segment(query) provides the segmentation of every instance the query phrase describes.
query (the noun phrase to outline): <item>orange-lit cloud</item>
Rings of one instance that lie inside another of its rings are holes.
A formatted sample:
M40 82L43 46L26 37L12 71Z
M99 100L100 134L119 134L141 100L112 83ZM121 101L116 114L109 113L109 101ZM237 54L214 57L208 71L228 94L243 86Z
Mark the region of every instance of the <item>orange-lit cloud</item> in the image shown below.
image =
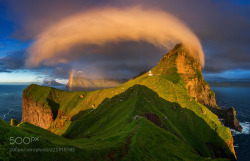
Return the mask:
M145 41L152 44L157 47L165 49L169 49L173 44L181 42L187 46L192 52L193 56L198 57L203 67L204 65L204 55L200 41L194 33L182 22L173 16L165 12L156 10L145 10L139 7L132 8L121 9L113 8L97 9L80 13L66 18L58 22L55 22L54 25L50 26L37 36L37 40L35 42L29 49L29 56L26 62L26 66L37 66L41 64L50 65L61 63L65 63L69 61L68 59L69 55L75 53L67 52L75 47L81 45L95 45L102 46L110 42L133 41ZM82 54L90 54L86 52Z

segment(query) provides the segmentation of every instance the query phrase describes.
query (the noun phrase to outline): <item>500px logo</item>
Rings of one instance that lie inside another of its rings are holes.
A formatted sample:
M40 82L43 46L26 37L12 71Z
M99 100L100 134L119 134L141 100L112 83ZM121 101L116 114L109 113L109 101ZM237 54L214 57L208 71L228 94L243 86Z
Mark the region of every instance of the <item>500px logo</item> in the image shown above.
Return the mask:
M39 137L10 137L10 144L20 144L18 145L23 144L30 144L30 143L39 141Z

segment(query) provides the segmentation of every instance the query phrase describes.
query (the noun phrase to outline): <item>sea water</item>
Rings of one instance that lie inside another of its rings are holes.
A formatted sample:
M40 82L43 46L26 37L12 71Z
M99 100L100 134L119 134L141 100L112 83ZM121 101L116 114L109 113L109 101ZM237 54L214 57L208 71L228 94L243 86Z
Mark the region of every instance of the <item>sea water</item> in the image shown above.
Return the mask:
M0 115L1 119L6 120L4 121L9 121L13 118L18 120L18 122L20 122L22 118L22 96L23 90L29 85L0 85ZM67 86L57 86L53 88L63 89L61 90L67 90L66 87Z
M236 115L243 129L241 133L232 130L232 132L234 139L234 145L238 161L246 161L250 159L250 87L211 87L211 88L215 93L216 100L219 107L224 108L234 107L236 111Z
M210 87L215 93L216 100L218 105L222 108L227 108L231 107L231 106L235 108L237 113L237 117L243 127L242 133L236 132L232 130L232 133L234 137L234 143L236 154L238 158L238 161L244 161L249 160L250 156L250 87ZM0 116L3 120L8 121L12 118L17 119L20 123L22 116L22 94L23 90L28 86L26 85L0 85ZM61 89L63 87L56 87Z
M18 122L20 122L22 118L22 96L23 90L28 86L26 85L0 85L0 116L3 120L8 121L10 121L11 118L14 118L18 120Z

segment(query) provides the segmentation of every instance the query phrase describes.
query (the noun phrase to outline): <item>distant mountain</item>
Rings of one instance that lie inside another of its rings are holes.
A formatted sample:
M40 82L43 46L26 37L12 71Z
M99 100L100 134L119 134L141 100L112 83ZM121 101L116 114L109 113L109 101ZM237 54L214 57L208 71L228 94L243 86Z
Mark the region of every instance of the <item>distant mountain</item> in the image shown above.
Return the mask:
M213 81L215 82L209 82L210 87L211 86L220 87L250 87L250 82L240 81L219 81L221 82L217 81Z
M64 84L59 83L53 79L49 78L45 78L42 85L45 86L61 86Z
M101 89L109 88L113 87L117 87L121 85L127 81L127 80L122 79L118 80L112 79L89 79L84 77L76 76L71 78L73 79L68 81L70 82L67 83L67 88L71 91L91 91Z

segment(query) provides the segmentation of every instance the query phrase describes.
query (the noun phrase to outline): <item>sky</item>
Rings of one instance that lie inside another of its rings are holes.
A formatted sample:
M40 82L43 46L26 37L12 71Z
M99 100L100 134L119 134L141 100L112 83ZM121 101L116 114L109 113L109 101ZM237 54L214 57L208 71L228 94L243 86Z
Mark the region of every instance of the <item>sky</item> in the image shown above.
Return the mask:
M110 78L130 78L139 73L148 70L156 65L163 55L179 41L186 43L191 48L198 51L201 62L204 53L204 62L203 74L206 80L213 81L223 80L232 81L250 81L250 0L182 0L178 1L172 0L92 0L35 0L0 0L0 83L22 83L41 82L46 78L61 80L67 80L72 70L86 77L95 78L105 77Z

